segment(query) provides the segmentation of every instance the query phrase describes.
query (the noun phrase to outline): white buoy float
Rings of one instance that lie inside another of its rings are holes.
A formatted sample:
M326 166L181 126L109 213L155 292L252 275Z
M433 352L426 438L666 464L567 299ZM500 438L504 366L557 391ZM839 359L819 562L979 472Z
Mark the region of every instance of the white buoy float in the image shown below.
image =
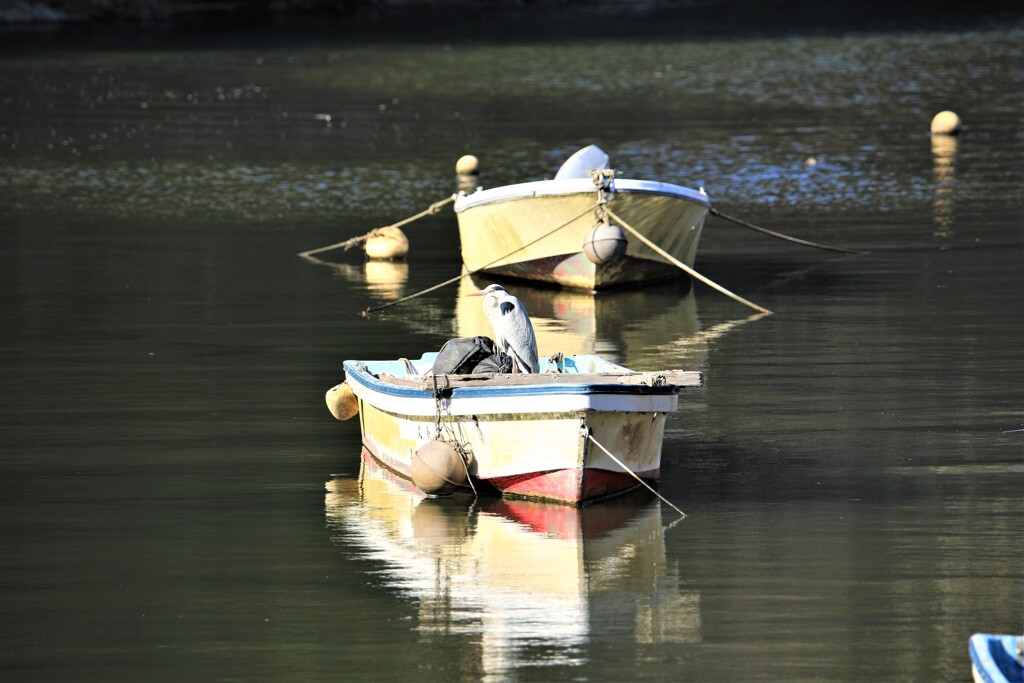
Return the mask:
M325 398L327 406L331 413L336 419L344 421L353 417L358 413L359 409L358 400L347 382L342 382L326 392Z
M364 247L367 257L374 259L401 259L409 252L409 242L405 234L400 228L393 226L386 226L372 231L366 240Z
M946 110L940 112L933 117L930 129L932 134L949 135L956 135L962 130L962 122L959 116L953 111Z
M582 246L584 252L590 261L596 265L600 265L618 260L624 256L627 248L627 239L624 231L619 226L609 222L599 221L588 233Z
M448 495L467 482L467 467L458 451L450 444L440 440L432 440L413 453L411 472L413 483L423 492L432 495Z

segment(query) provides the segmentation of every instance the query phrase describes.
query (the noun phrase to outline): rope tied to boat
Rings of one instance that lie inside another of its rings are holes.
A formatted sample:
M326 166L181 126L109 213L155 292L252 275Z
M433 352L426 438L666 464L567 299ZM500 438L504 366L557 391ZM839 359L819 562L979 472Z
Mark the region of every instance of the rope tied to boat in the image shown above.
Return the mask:
M418 297L476 274L504 260L563 229L595 210L596 204L573 218L545 234L490 262L476 269L468 271L460 275L396 300L363 310L361 316L368 317L370 313L377 312Z
M475 457L472 450L468 443L462 443L450 425L443 420L445 392L451 391L447 375L440 375L443 379L443 386L438 386L438 374L431 375L433 387L433 396L435 403L435 440L442 441L452 447L458 455L465 472L467 481L474 497L478 496L469 471L469 467ZM452 481L425 462L422 463L438 477L458 488L463 487L456 482Z
M340 248L347 250L364 242L371 238L379 235L387 228L399 228L422 218L439 213L443 207L454 201L458 197L457 193L433 203L426 209L412 216L392 224L375 229L363 235L330 245L298 253L301 258L310 258L316 254Z
M607 217L605 211L608 201L606 193L613 191L613 182L616 175L616 170L606 168L589 171L591 178L597 189L597 204L596 213L599 222L607 222Z
M754 303L732 292L723 286L716 283L680 261L664 250L634 228L617 214L610 209L606 209L608 215L625 229L658 254L674 265L678 267L691 276L732 299L764 314L772 314L771 310Z
M435 438L442 441L442 417L444 393L450 389L447 375L441 375L444 382L444 386L438 386L438 374L432 374L431 377L433 388L432 394L435 402Z
M826 245L794 237L752 224L744 220L727 215L712 207L709 207L709 214L735 224L775 238L822 250L848 254L853 255L862 255L868 253L864 251Z
M594 444L617 464L651 492L659 499L681 515L681 518L685 518L686 514L679 508L664 497L640 477L598 441L593 437L592 430L584 424L581 428L582 433Z
M547 373L560 374L565 373L564 364L565 357L563 352L559 351L548 358L548 366Z

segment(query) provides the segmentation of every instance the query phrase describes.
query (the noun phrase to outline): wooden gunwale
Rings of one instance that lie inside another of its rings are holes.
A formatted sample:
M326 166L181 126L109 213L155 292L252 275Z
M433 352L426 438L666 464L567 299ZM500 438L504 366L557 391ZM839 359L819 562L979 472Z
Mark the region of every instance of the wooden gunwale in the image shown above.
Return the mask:
M376 376L379 380L390 384L430 391L469 387L515 387L564 384L581 385L642 385L656 387L686 388L704 386L703 373L696 371L669 370L656 372L605 373L562 373L485 375L481 374L455 375L426 375L413 378L394 376L384 372Z

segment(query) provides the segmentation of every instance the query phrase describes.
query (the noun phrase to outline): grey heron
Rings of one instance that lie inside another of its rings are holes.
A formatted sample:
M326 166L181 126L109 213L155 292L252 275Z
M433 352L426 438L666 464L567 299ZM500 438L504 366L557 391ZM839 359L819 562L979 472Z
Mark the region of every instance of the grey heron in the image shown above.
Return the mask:
M528 313L518 298L508 293L501 285L493 284L468 296L483 296L483 310L492 327L495 342L499 350L508 355L513 360L513 372L534 373L539 372L539 362L536 338Z

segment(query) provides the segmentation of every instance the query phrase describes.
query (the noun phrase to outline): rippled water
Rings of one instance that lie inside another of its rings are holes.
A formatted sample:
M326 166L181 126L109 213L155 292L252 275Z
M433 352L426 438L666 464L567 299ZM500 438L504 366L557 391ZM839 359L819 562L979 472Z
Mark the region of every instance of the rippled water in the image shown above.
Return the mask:
M9 679L355 678L451 680L968 680L967 636L1024 630L1024 552L1017 541L1024 507L1024 420L1020 342L1024 335L1023 31L1011 26L959 32L888 32L753 39L332 43L173 49L8 49L0 55L0 287L3 422L0 432L0 667ZM342 359L415 356L452 336L482 333L480 312L457 296L484 281L463 281L365 319L358 313L455 276L461 267L453 215L446 212L407 228L413 250L405 264L365 263L357 252L338 252L319 265L296 257L299 251L342 240L417 212L453 191L453 161L468 151L482 158L484 185L550 177L565 156L591 141L601 145L624 174L704 187L722 212L809 239L868 251L857 258L812 252L709 219L697 269L777 313L760 319L708 289L673 283L599 295L518 286L537 328L542 353L596 351L637 369L699 368L708 378L667 424L661 493L689 513L685 520L644 494L581 510L496 500L427 500L360 460L357 425L332 421L321 395L340 379ZM961 113L966 131L955 140L929 137L931 115L946 107Z

